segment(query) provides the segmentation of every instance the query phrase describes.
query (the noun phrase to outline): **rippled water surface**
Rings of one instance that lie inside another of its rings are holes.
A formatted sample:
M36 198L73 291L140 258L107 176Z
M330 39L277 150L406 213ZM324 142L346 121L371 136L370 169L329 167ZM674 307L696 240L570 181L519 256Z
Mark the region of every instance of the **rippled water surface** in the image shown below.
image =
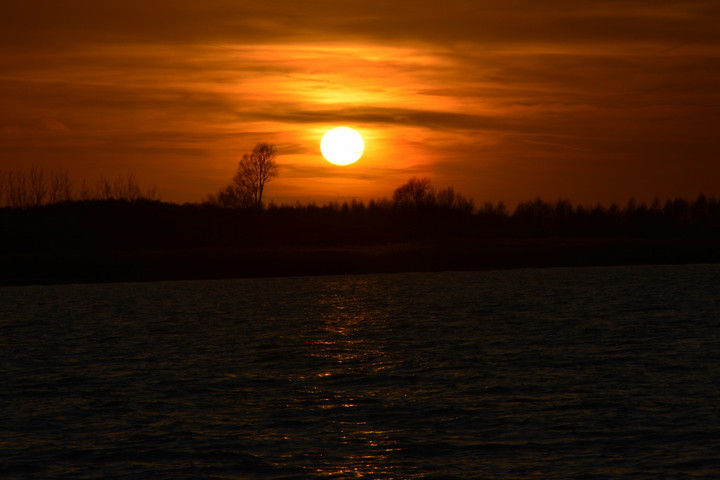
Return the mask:
M720 266L699 265L316 277L271 279L0 288L0 478L302 479L323 478L414 479L720 478Z

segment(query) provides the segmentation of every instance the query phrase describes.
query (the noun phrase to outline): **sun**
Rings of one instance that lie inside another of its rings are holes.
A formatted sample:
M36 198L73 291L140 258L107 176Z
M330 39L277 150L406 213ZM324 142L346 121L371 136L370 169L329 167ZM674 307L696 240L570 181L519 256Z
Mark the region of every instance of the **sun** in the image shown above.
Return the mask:
M364 142L362 136L356 131L348 127L341 126L330 130L323 136L320 146L323 157L330 163L341 166L349 165L359 160L363 153L364 149Z

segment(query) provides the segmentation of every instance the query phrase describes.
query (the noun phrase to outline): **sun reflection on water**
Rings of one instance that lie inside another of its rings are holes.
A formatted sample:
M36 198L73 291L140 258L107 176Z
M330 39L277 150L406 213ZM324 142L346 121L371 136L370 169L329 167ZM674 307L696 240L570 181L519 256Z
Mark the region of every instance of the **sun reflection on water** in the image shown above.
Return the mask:
M315 467L315 473L323 476L343 478L393 478L398 468L390 457L392 453L400 451L392 429L378 421L382 409L386 407L384 400L388 396L380 390L387 387L380 384L381 372L395 367L383 332L389 328L388 319L371 308L364 300L382 295L382 287L370 278L344 278L326 282L315 302L320 315L312 331L306 333L311 345L311 356L318 361L318 370L314 372L316 408L326 415L326 428L334 431L337 447L334 452L328 452L323 464Z

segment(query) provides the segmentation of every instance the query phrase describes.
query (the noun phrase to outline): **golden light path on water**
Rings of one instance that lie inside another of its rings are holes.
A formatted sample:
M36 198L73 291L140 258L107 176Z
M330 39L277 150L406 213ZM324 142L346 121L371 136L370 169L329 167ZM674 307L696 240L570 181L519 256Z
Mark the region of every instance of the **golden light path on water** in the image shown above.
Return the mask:
M319 383L340 381L342 385L356 378L378 377L399 366L394 364L390 346L381 334L385 328L390 328L387 321L362 300L369 295L357 293L378 290L369 279L340 279L325 285L324 293L318 298L317 303L324 313L319 326L320 335L313 339L313 356L324 363L333 362L335 366L312 372ZM353 476L359 478L377 478L397 474L399 466L390 461L390 454L400 449L393 437L393 429L383 428L369 418L364 418L356 412L381 400L385 401L401 393L391 386L374 387L366 383L356 387L349 384L345 387L331 388L312 387L318 398L318 408L330 417L331 426L336 429L337 441L342 448L352 453L316 469L316 473L325 476ZM380 334L368 339L369 329Z

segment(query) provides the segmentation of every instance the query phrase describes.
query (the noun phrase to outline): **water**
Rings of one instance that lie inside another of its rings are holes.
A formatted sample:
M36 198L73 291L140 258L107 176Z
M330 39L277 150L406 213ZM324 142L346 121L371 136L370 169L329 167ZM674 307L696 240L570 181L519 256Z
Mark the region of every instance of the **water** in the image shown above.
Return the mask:
M720 478L720 327L720 266L696 265L346 276L242 280L0 288L0 477L31 479L149 478L166 479L417 479Z

